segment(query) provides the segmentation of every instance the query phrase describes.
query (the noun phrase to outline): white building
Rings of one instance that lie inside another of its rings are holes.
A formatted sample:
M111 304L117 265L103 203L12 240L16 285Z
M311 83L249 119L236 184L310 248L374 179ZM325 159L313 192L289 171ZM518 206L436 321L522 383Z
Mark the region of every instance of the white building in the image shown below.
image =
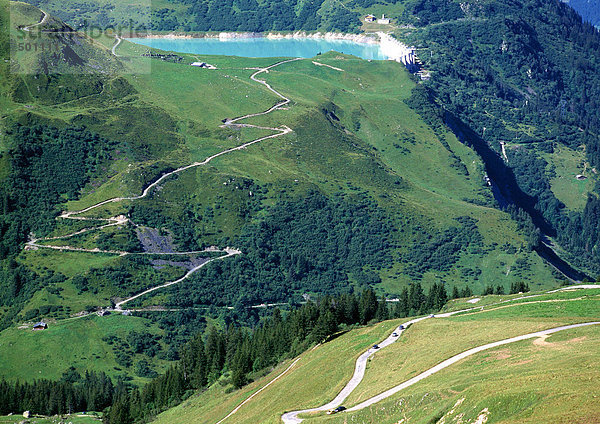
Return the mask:
M382 18L377 20L377 23L380 24L390 24L390 19L385 17L384 13L383 15L382 13Z

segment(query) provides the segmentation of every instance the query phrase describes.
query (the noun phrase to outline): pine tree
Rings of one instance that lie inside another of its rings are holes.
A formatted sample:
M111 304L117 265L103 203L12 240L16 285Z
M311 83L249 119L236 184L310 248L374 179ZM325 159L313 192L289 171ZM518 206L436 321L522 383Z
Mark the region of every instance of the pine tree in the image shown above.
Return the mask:
M325 340L329 336L337 331L337 325L334 314L331 310L327 310L320 315L314 328L312 334L312 340L317 343Z
M208 367L208 378L209 382L214 382L219 378L225 361L225 341L222 333L213 326L209 326L206 333L205 349Z
M231 376L232 384L238 389L244 386L248 382L247 379L246 374L249 370L249 358L246 352L242 349L238 349L236 354L232 362L231 372Z
M420 282L416 282L418 283L414 283L410 286L409 293L409 315L414 316L412 315L417 315L422 308L426 300L426 296L425 296Z
M456 299L461 297L458 289L456 285L455 285L452 292L451 299Z
M362 325L367 324L370 320L374 318L377 310L378 305L377 298L374 291L371 289L364 290L360 299L360 305L359 309L360 321Z
M343 309L343 322L347 324L352 324L358 322L360 318L359 311L359 307L358 302L354 293L350 294L342 295L341 309Z
M482 293L482 295L492 295L494 294L494 290L493 286L489 285L485 287Z
M408 316L410 310L409 305L409 295L408 290L405 286L399 297L399 301L396 304L394 310L394 316L399 318Z
M205 352L205 348L204 344L200 338L195 345L195 350L191 354L194 358L193 362L193 366L190 372L190 377L191 387L198 389L203 387L207 384L208 370L208 362L207 357Z
M389 319L389 310L387 302L385 296L382 295L378 303L377 311L375 317L377 321L383 321Z
M131 424L131 418L129 410L129 397L125 391L117 397L115 401L110 408L108 415L108 423L113 424Z
M435 300L434 302L435 306L435 310L437 311L441 310L448 301L448 297L445 286L442 282L437 285Z

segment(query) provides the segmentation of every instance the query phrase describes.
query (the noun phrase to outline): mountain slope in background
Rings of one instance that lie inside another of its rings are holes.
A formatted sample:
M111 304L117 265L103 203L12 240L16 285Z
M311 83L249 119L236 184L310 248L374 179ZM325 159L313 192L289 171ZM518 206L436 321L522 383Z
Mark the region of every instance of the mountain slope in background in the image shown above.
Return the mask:
M433 72L431 79L423 84L447 111L446 122L481 154L488 170L507 198L527 213L543 234L554 239L570 253L570 259L595 275L600 271L600 257L597 252L599 237L596 214L599 193L595 184L600 158L600 107L600 33L566 5L557 1L536 1L506 2L501 0L487 3L467 2L460 5L443 0L418 0L407 3L405 18L417 28L397 32L398 36L417 46L425 67Z

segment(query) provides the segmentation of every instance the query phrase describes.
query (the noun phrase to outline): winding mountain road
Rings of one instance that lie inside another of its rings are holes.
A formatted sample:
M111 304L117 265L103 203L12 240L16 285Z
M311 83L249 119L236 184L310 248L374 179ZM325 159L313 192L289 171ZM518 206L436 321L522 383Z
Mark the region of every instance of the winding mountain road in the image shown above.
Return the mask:
M441 370L446 368L466 358L482 351L508 344L533 338L543 337L561 331L583 327L587 326L600 324L600 320L593 322L589 322L562 326L510 338L476 347L456 355L448 359L420 374L412 378L401 384L396 386L357 405L346 410L350 412L361 410L385 399Z
M563 326L531 333L494 342L473 348L452 357L414 377L357 405L347 409L347 412L357 411L370 406L395 394L402 390L459 361L482 351L507 344L528 339L546 336L560 331L587 326L600 324L600 321L590 322ZM343 402L361 382L365 373L368 358L378 351L394 343L408 326L422 320L435 317L431 314L430 316L418 318L407 322L395 329L396 337L392 334L378 345L378 349L370 348L357 359L353 376L347 384L331 402L318 407L284 413L281 418L284 424L297 424L303 421L298 415L306 413L326 411L340 406ZM584 284L582 285L570 286L546 292L546 294L575 289L599 289L600 285ZM476 307L434 315L438 318L450 317L457 314L481 309L481 307ZM524 296L497 303L498 304L541 296L545 294L543 294ZM489 307L494 305L485 305Z
M116 49L120 44L122 42L122 38L117 34L116 36L115 34L115 43L112 47L111 51L114 57L122 57L116 53Z
M22 28L25 31L31 31L31 28L42 25L46 23L49 17L49 15L44 11L40 9L40 12L42 12L42 17L39 22L31 25L26 26Z
M271 135L261 137L232 148L221 151L208 157L202 161L183 166L162 175L157 180L146 186L140 195L134 196L111 198L77 211L65 211L56 219L64 219L107 222L106 224L87 227L66 235L37 238L32 235L26 245L24 250L33 250L42 248L65 251L112 254L123 256L127 255L148 254L156 255L161 253L139 252L131 252L115 250L104 250L97 248L89 249L64 245L60 246L40 243L67 239L87 232L100 230L108 227L124 225L128 223L137 226L131 219L123 215L106 218L95 218L85 217L81 215L108 204L127 201L134 201L147 197L151 191L173 176L187 170L208 164L213 160L226 154L244 149L257 143L282 136L293 131L287 126L270 127L239 123L239 121L254 117L268 114L288 104L291 100L274 89L266 81L256 78L260 73L268 73L270 69L292 61L302 60L302 58L295 58L281 61L264 68L260 68L250 76L250 79L264 86L282 100L265 111L246 115L231 119L225 119L222 128L254 128L274 131ZM208 251L225 253L222 256L210 259L191 269L183 277L159 285L143 291L116 303L115 310L121 311L126 303L152 292L181 282L209 263L218 260L241 254L240 250L230 247L223 249L213 248L202 251L193 251L161 254L170 255L189 255ZM44 11L44 15L39 23L29 26L24 29L43 24L48 16ZM117 42L112 49L113 54L117 56L115 50L121 41L121 37L117 36Z
M314 412L326 411L340 406L347 397L353 392L363 379L366 369L367 362L370 357L379 350L384 348L395 342L406 328L412 324L428 318L429 317L422 317L404 323L396 328L392 334L382 342L378 344L378 348L371 347L358 358L355 365L355 370L353 376L347 384L334 399L330 402L321 406L302 410L289 412L282 415L282 419L284 423L289 424L299 423L303 420L297 417L300 414Z
M191 269L183 276L178 279L153 287L116 303L114 309L118 311L123 309L123 305L142 296L152 292L181 282L188 278L191 275L209 263L216 260L220 260L236 255L243 253L239 250L227 247L225 249L226 255L215 258L210 259L195 267Z

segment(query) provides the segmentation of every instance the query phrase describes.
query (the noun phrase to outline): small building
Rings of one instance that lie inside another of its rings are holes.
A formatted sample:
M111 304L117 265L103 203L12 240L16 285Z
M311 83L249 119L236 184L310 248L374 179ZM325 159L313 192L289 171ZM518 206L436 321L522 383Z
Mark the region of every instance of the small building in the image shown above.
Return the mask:
M382 18L377 20L377 23L380 24L390 24L390 19L385 17L384 13L383 15L382 13Z
M35 324L34 325L32 329L35 331L42 330L44 330L48 328L48 326L45 322L41 321Z
M364 20L366 21L364 22L374 22L376 21L376 17L374 15L370 14L366 16Z

